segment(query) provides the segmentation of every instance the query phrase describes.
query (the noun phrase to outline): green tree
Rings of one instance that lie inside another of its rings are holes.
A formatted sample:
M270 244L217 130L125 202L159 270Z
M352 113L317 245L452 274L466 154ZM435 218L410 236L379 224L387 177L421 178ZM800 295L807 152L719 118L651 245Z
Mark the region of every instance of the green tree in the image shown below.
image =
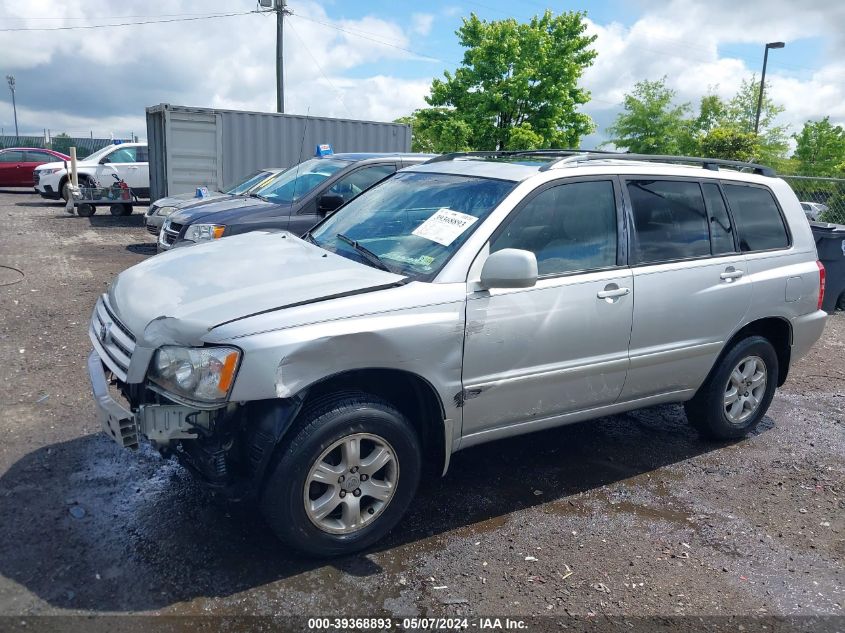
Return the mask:
M410 124L412 129L412 151L426 153L439 153L469 150L472 130L468 123L457 116L454 110L446 108L428 108L415 111L412 115L396 119L395 122L400 123Z
M797 144L795 152L793 157L798 160L800 174L807 175L831 177L842 176L845 171L845 130L839 125L834 126L830 123L829 116L817 121L806 121L800 133L792 135Z
M759 137L758 160L771 162L780 158L785 158L788 148L788 127L776 124L777 117L784 112L784 108L776 103L764 92L758 131ZM727 103L721 125L727 127L734 127L743 132L753 133L760 90L760 83L754 76L749 80L743 80L740 88L736 95Z
M706 157L745 161L754 161L759 153L758 138L753 132L744 132L732 127L714 127L706 132L698 141L700 155Z
M666 76L655 81L642 80L636 84L631 94L624 95L624 111L618 115L616 121L608 130L613 144L635 153L658 154L680 154L684 137L690 135L690 123L687 117L690 112L689 103L678 105L673 104L676 92L666 86Z
M593 130L592 120L577 108L589 101L589 93L577 85L584 71L592 63L597 53L590 47L596 37L585 35L584 12L567 12L556 16L549 9L541 16L535 16L527 24L511 19L488 21L479 19L473 12L456 32L462 46L466 48L461 65L453 74L446 70L443 79L434 79L427 101L430 106L441 109L437 116L444 128L452 131L455 144L464 139L472 149L497 150L530 144L536 147L577 146L581 137ZM428 116L424 108L416 114L421 118Z

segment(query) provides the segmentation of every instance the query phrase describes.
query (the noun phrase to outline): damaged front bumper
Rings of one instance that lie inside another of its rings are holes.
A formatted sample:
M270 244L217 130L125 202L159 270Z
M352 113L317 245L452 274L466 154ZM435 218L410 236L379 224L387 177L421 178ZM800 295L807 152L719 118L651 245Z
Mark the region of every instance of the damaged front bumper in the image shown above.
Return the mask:
M98 416L104 432L123 448L137 448L142 436L159 445L167 445L171 440L197 439L196 427L208 427L210 412L197 410L178 405L142 404L134 412L126 408L111 395L105 367L97 352L93 350L87 359L88 371Z

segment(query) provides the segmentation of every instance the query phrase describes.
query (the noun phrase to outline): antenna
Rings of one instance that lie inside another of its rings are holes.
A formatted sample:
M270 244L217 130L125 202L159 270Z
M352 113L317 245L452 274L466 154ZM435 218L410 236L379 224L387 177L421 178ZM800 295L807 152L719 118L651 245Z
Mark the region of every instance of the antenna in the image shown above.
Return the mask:
M299 168L302 161L302 156L307 128L310 114L310 106L308 106L305 119L297 164L294 181L294 185L289 206L288 221L288 227L289 229L291 218L293 205L295 200L294 200L298 186L299 186L298 179Z

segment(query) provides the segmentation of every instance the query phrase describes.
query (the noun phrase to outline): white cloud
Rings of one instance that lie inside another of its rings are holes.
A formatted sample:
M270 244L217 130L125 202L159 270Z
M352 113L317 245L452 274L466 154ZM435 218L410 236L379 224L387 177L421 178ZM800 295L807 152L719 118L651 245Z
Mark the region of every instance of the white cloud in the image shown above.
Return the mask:
M160 103L270 111L275 108L275 16L248 16L108 29L38 32L0 32L0 71L17 75L18 112L22 130L35 131L46 127L75 134L145 133L144 107ZM768 74L773 99L788 108L782 119L797 132L805 120L830 115L835 122L845 119L845 3L806 0L797 11L793 1L739 2L732 0L640 0L641 17L632 25L589 23L590 32L597 34L597 60L582 80L594 99L584 108L604 130L619 110L623 96L638 80L665 77L681 101L695 102L711 88L725 98L734 94L741 81L759 70L760 58L744 58L731 49L739 44L784 40L788 48L772 53ZM425 59L410 51L425 47L418 43L436 25L433 13L415 13L405 25L381 15L363 13L356 19L334 20L316 0L289 0L294 15L286 20L286 101L288 112L388 121L423 106L431 78L442 74L443 62L433 63L416 78L392 77L378 69L390 62ZM255 6L252 0L152 0L118 4L110 0L0 0L4 28L89 24L114 15L194 15L248 11ZM790 43L802 38L823 38L827 50L811 71L790 63ZM13 126L8 91L0 93L0 125L9 131ZM439 20L457 9L452 6L438 10ZM601 141L599 134L584 143Z
M4 71L17 75L18 116L23 132L49 128L78 135L136 132L145 136L144 107L160 103L271 111L275 110L275 16L246 15L218 19L105 29L0 33L0 57ZM421 105L430 79L407 80L377 74L361 79L350 79L347 74L361 66L394 60L421 59L412 53L411 35L396 22L369 14L353 20L333 20L319 3L306 0L289 2L295 14L286 20L285 70L287 111L373 120L391 120ZM212 4L195 0L152 0L132 7L103 0L68 0L64 2L0 0L0 15L27 18L4 21L4 26L38 28L95 23L114 14L155 16L247 12L255 5ZM13 130L11 107L0 101L0 126ZM418 28L425 26L425 16L414 21ZM438 63L431 73L440 72Z
M412 16L412 31L417 34L424 36L428 35L430 33L434 19L434 15L425 13L414 13Z
M830 60L814 71L789 64L789 42L801 38L824 37L831 50L845 53L845 35L840 25L845 24L845 3L831 3L809 0L797 11L794 4L785 0L772 0L764 4L753 2L740 3L727 0L654 2L643 3L644 14L630 28L614 23L603 25L590 22L589 31L598 36L595 45L598 55L594 65L585 72L583 84L592 91L593 99L584 109L601 123L598 133L590 138L591 144L603 140L603 129L621 109L622 98L639 80L666 77L668 86L676 90L678 102L691 102L695 107L700 97L712 91L726 99L733 96L744 79L760 72L763 42L787 41L786 49L772 52L767 78L772 99L787 108L780 120L796 133L807 119L817 119L829 114L833 120L845 120L845 66L837 55L825 56ZM731 53L731 44L760 43L760 59L745 59Z

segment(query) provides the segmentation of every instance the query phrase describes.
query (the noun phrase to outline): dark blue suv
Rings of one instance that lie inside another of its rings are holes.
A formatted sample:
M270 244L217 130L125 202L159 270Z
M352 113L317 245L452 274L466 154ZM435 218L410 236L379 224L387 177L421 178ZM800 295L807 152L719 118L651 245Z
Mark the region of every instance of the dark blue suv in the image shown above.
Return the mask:
M160 251L261 229L283 229L299 235L304 233L327 215L366 190L404 167L428 161L433 155L404 153L391 154L377 153L342 153L323 157L312 158L282 172L261 189L253 193L247 198L225 199L178 211L167 218L159 236L158 247Z

